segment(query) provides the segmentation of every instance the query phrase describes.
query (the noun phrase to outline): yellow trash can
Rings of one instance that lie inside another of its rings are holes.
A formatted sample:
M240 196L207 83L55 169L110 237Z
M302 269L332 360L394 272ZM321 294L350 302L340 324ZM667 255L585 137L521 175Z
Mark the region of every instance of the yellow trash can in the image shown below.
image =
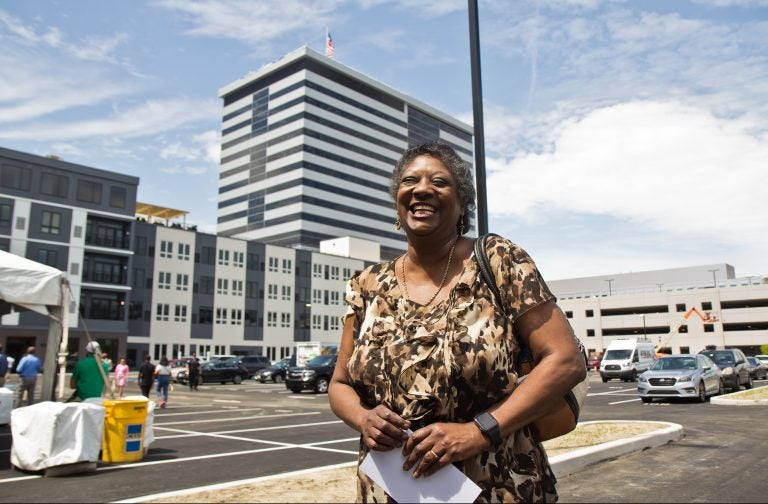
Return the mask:
M104 433L102 447L102 461L109 463L133 462L142 460L144 452L143 447L148 409L148 400L132 399L108 400L104 399L103 404L106 410L104 425Z

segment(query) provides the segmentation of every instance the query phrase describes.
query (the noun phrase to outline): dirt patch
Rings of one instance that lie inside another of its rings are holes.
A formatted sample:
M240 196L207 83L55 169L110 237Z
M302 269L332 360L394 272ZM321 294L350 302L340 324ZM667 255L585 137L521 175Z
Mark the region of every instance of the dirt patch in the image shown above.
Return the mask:
M192 502L209 503L223 503L227 502L244 503L284 502L291 503L337 503L354 502L356 498L356 472L356 466L339 468L295 476L271 479L228 488L187 494L150 501L158 503ZM626 422L598 422L586 424L581 424L571 433L544 443L548 455L552 456L581 448L645 433L662 428L664 424L657 424Z

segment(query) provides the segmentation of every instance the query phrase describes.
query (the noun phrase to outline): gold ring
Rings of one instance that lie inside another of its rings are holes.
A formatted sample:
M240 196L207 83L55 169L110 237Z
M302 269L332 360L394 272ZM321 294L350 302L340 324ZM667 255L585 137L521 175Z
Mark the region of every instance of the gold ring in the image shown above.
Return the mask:
M435 453L431 448L429 451L429 453L430 453L434 456L436 461L440 459L440 456Z

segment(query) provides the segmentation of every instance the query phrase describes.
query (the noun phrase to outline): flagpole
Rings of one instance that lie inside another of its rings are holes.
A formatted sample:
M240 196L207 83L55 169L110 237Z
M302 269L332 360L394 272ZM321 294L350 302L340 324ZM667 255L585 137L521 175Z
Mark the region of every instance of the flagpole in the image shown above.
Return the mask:
M468 0L470 45L474 131L475 161L477 204L478 236L488 233L488 221L486 187L484 137L482 90L481 75L480 53L478 13L477 0Z

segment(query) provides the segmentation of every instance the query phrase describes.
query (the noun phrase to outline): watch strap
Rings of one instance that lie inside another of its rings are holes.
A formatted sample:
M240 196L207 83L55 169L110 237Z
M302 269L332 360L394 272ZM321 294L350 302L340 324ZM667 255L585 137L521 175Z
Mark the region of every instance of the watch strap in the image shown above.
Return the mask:
M474 422L478 427L482 433L482 434L486 436L494 447L498 447L502 443L502 439L498 422L490 413L486 412L478 415L474 418Z

